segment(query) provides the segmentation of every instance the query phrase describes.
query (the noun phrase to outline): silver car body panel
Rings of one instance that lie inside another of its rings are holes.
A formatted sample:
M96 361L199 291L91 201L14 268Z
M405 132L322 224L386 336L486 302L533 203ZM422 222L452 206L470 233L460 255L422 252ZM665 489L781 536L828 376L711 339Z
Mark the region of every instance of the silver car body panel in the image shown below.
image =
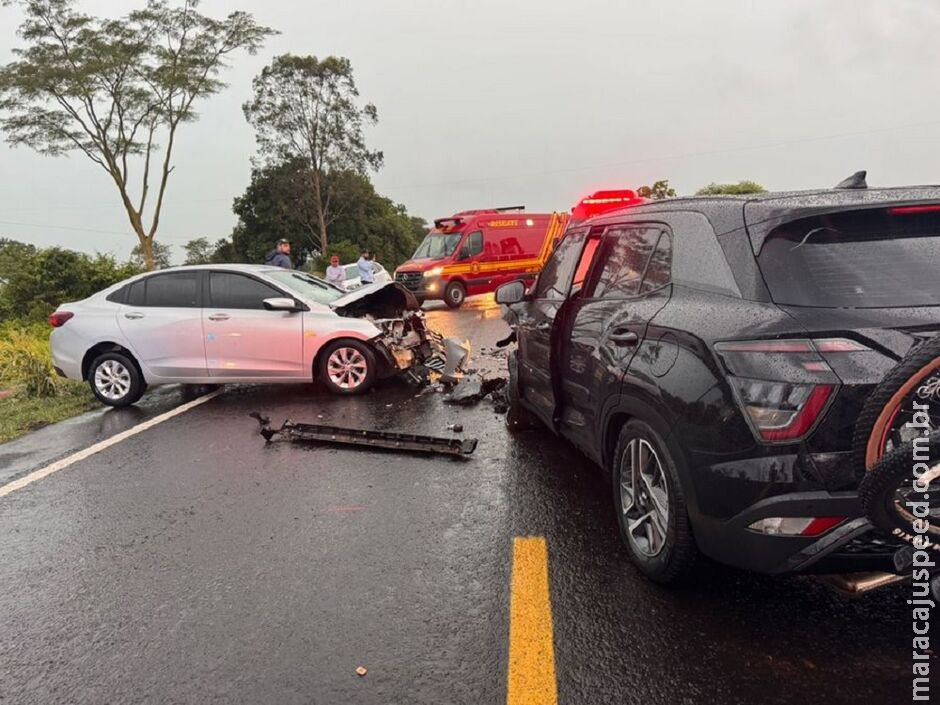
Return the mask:
M138 362L146 382L151 385L171 383L261 382L266 383L312 381L316 357L325 344L340 338L350 338L369 343L395 369L402 371L444 350L441 337L425 329L423 315L409 293L393 282L368 285L338 297L327 305L314 300L270 275L283 275L283 270L268 266L242 265L208 265L168 269L160 272L193 270L233 272L250 275L304 304L307 310L294 312L255 309L142 307L107 301L107 297L129 283L151 274L139 275L112 286L84 300L61 305L58 310L76 314L66 324L53 330L50 338L54 364L67 378L83 379L83 361L90 350L99 345L126 348ZM400 309L390 318L389 307Z

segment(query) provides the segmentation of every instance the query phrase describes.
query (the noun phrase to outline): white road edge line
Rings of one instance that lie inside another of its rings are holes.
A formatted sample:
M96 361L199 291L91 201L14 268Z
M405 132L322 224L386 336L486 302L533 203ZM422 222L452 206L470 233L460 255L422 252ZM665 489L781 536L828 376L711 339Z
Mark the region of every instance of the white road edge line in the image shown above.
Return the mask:
M55 462L41 469L32 472L12 482L0 487L0 498L12 493L57 472L67 468L77 462L81 461L125 440L205 403L221 394L223 390L218 389L179 406L144 422Z

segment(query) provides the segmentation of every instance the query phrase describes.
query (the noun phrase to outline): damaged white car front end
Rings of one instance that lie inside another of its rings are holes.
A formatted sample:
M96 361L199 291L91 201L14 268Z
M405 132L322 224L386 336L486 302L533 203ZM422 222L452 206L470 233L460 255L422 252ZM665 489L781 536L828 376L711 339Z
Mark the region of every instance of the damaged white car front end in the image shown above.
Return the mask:
M428 327L425 315L413 294L399 284L392 282L363 287L333 302L330 307L340 316L358 318L369 322L376 328L377 334L369 340L384 363L384 371L388 374L404 373L415 382L425 381L431 372L439 374L444 381L454 381L460 377L469 357L469 345L453 338L445 338Z

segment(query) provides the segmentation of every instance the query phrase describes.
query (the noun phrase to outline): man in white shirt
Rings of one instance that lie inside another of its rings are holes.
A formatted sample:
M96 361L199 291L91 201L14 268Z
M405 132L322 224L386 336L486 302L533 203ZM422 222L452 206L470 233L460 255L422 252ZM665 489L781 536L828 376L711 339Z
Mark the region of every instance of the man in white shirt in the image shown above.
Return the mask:
M339 256L333 255L330 260L330 266L327 267L326 272L326 278L328 282L340 288L344 288L345 274L344 268L340 266Z
M375 277L375 272L373 264L371 260L371 256L368 250L362 250L360 258L357 262L357 267L361 282L363 286L374 283Z

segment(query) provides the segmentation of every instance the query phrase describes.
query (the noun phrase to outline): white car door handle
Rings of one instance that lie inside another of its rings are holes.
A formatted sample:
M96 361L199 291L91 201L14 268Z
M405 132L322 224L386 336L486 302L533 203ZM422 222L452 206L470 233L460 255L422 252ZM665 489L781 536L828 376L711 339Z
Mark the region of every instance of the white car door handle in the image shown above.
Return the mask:
M124 314L125 318L131 320L136 320L144 318L144 314L137 312L131 312Z
M218 314L213 314L208 317L210 321L225 321L229 319L229 315L222 313L216 313Z

